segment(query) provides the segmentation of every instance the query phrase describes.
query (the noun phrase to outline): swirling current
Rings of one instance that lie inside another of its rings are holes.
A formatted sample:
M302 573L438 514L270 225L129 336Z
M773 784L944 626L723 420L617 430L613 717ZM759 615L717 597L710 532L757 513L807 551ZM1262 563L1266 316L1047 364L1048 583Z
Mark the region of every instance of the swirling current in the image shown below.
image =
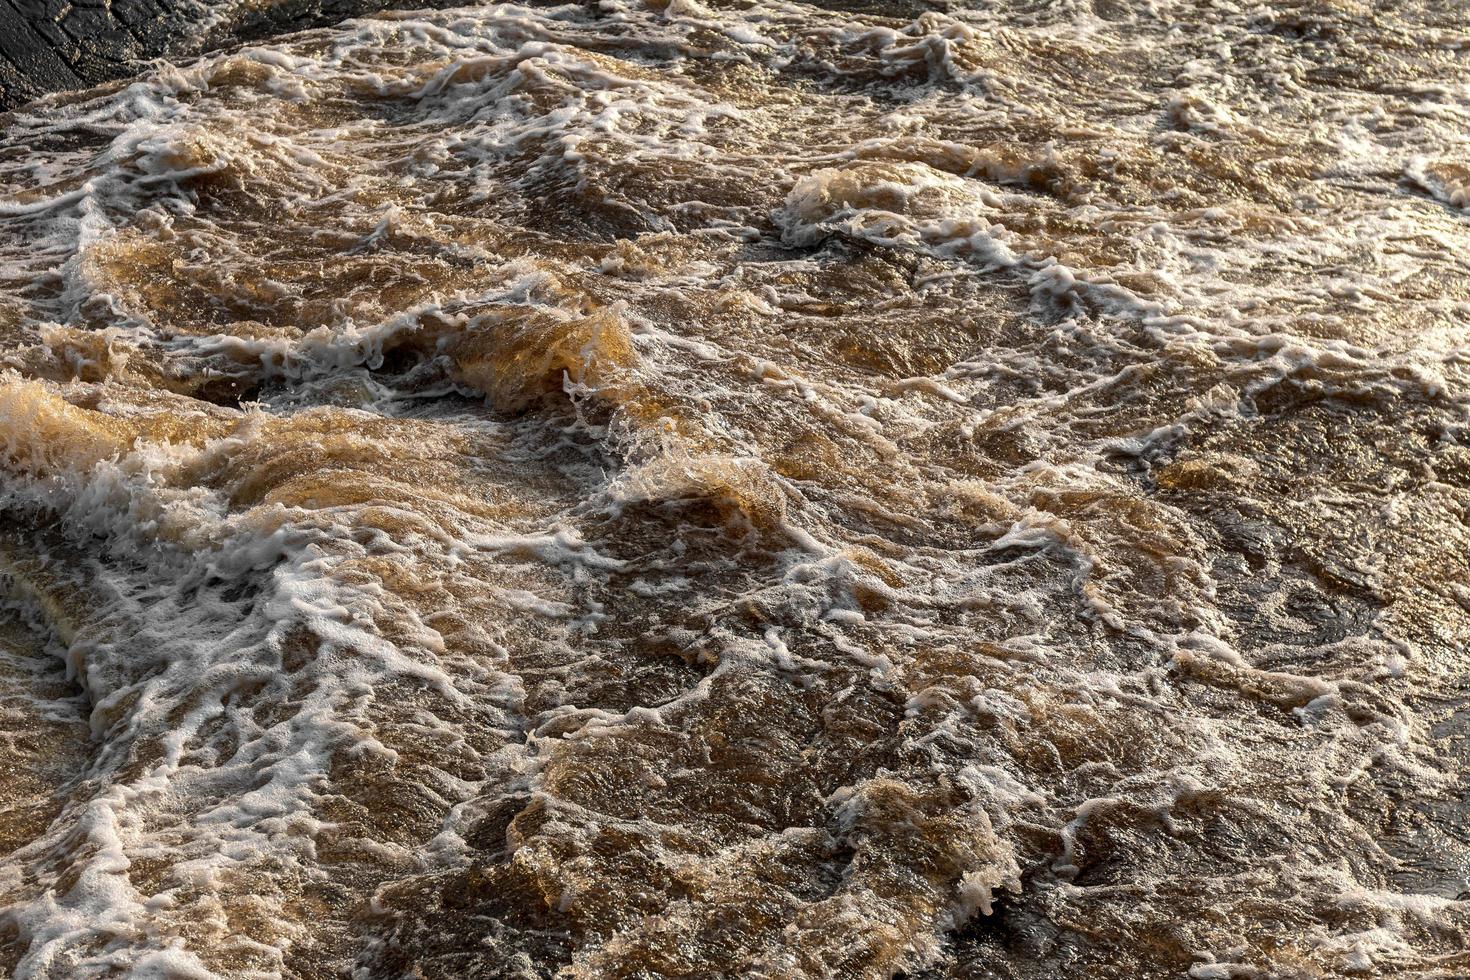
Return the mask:
M1462 4L1344 0L997 0L981 3L599 0L385 13L42 99L0 119L0 972L19 978L902 978L929 979L1470 977L1470 18Z

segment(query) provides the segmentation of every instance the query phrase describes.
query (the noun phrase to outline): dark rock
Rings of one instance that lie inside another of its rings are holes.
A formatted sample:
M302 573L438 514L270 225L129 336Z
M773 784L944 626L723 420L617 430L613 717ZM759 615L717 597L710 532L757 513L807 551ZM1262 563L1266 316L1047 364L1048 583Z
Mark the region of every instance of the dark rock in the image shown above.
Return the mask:
M329 24L390 7L449 6L464 0L289 0L237 10L207 32L200 26L220 0L0 0L0 111L16 108L48 92L89 86L138 73L146 61L155 58L185 58L239 43Z

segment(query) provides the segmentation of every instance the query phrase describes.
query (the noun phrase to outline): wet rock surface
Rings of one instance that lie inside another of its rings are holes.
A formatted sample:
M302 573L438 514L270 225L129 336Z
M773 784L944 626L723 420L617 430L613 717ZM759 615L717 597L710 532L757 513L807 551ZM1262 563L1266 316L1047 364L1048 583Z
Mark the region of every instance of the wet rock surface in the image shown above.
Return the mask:
M85 87L134 75L151 59L185 57L253 40L337 22L388 7L419 7L447 5L417 2L392 4L377 0L290 0L244 4L195 0L0 0L0 110L12 109L49 92Z

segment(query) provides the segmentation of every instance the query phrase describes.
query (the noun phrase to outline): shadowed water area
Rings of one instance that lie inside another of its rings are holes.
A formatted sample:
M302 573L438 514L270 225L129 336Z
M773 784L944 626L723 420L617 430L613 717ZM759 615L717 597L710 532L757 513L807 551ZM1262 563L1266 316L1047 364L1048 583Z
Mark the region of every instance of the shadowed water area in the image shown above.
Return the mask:
M1462 978L1470 974L1470 655L1470 22L1450 4L1009 1L965 6L605 0L383 13L32 103L0 121L0 973L22 978L893 978L912 980Z

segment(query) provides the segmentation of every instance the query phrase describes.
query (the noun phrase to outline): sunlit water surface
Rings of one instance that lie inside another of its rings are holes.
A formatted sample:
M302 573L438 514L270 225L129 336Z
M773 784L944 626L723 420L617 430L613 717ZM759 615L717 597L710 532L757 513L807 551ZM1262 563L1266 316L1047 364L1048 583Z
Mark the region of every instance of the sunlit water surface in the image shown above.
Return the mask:
M36 104L4 120L0 144L0 557L0 970L21 978L1099 978L1103 980L1470 976L1466 765L1470 763L1470 20L1445 3L1001 2L942 13L892 4L603 0L381 15Z

